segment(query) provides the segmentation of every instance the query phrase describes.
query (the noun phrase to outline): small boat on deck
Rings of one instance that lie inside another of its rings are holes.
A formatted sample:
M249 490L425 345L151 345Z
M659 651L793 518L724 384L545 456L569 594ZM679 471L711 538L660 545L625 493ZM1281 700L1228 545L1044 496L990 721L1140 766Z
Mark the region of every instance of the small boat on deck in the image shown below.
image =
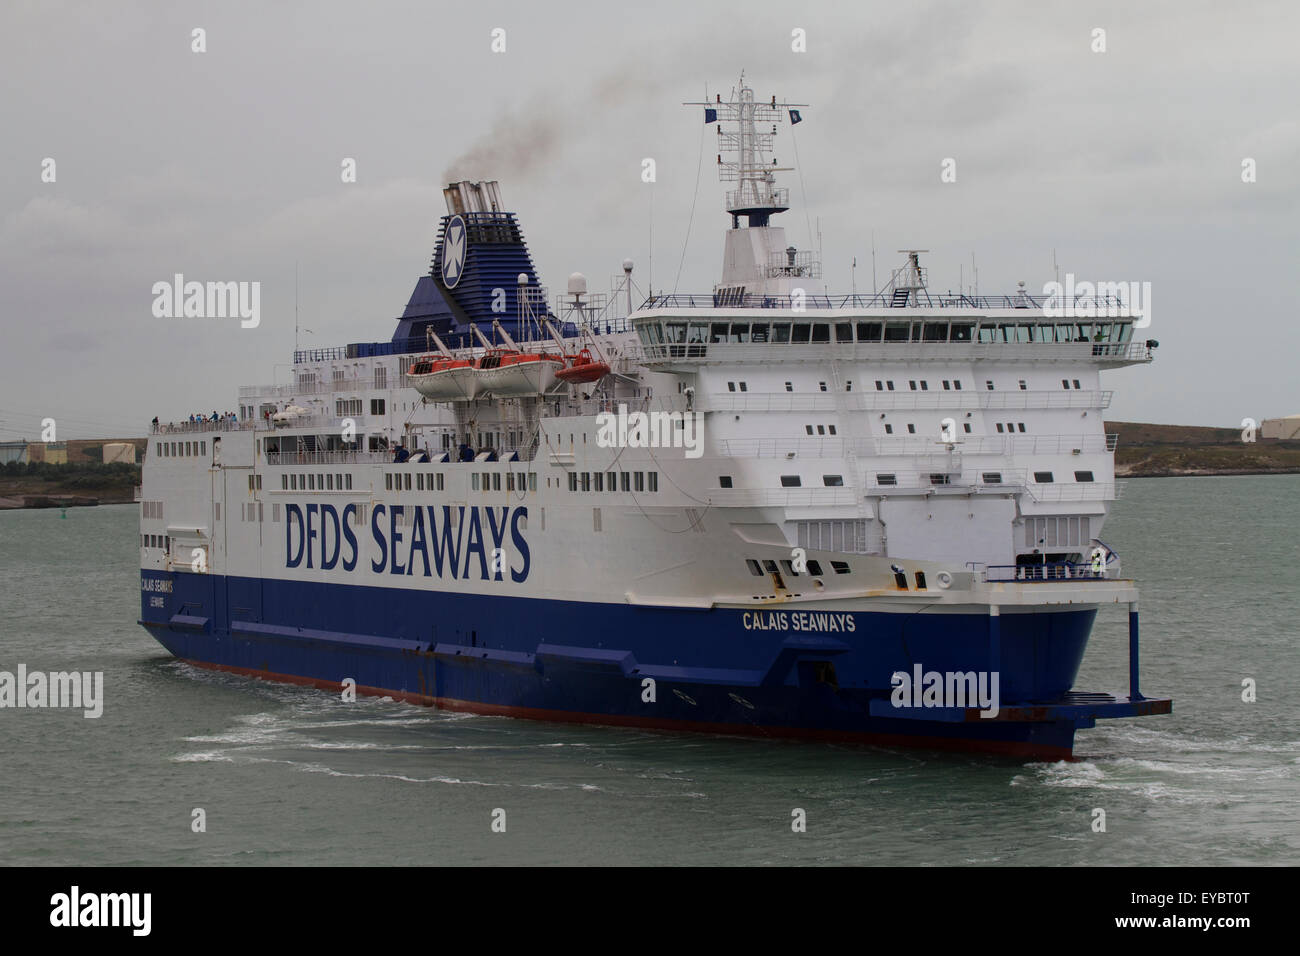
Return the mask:
M476 374L475 361L468 358L458 358L432 355L420 357L413 361L406 375L412 386L424 396L433 401L471 401L480 393L480 382Z
M582 384L596 382L610 373L611 369L607 362L595 359L589 349L584 347L575 355L568 356L569 364L564 368L556 372L556 378L568 384Z
M537 396L551 391L555 386L558 372L565 368L565 360L560 356L538 352L528 352L511 349L493 349L480 358L475 372L481 391L500 397Z

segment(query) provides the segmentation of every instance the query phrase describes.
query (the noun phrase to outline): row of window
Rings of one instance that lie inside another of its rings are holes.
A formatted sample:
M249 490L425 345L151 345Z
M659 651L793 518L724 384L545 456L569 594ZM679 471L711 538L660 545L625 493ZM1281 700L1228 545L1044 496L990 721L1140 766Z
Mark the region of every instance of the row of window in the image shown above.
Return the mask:
M506 472L503 490L502 472L475 472L471 474L471 490L480 490L487 492L504 490L509 492L526 490L534 492L537 490L537 474L533 472L525 473ZM442 489L441 474L439 474L438 490Z
M342 474L327 473L305 474L290 473L281 475L282 481L282 490L298 491L321 490L352 490L352 477L350 473Z
M877 391L895 391L894 380L875 380L874 384ZM942 389L960 391L963 387L960 378L951 380L942 380ZM909 380L909 389L913 391L928 391L928 380ZM1062 379L1062 388L1067 389L1081 389L1080 379ZM733 391L747 392L747 382L728 382L728 391ZM1027 380L1021 379L1017 383L1020 390L1028 390ZM995 390L994 380L985 380L986 390ZM787 380L784 384L786 392L794 392L793 383ZM827 382L819 381L819 391L828 392ZM852 391L852 379L845 382L845 391Z
M823 425L820 424L816 426L816 434L821 435L837 435L837 428L835 424ZM806 435L814 435L814 426L810 424L805 424Z
M143 534L141 537L141 544L142 548L154 548L169 551L170 547L170 537L158 534Z
M893 473L877 473L877 485L884 486L897 486L897 476ZM983 484L1001 484L1003 480L1002 472L985 472L980 475ZM1075 470L1074 477L1076 482L1085 483L1094 483L1094 473L1089 470ZM1041 484L1054 483L1054 472L1048 471L1035 471L1034 476L1034 481ZM931 484L938 485L951 484L951 476L945 473L932 473L928 476Z
M162 501L142 501L142 517L148 519L163 519L164 504Z
M783 475L780 479L782 487L792 488L801 486L801 475ZM823 485L827 487L842 487L844 483L842 475L822 475ZM720 486L726 488L732 487L732 481L731 476L720 476Z
M818 578L824 574L819 560L807 558L804 572L797 571L791 559L780 559L779 561L770 559L745 559L746 566L752 575L759 577L769 574L780 574L782 569L792 577L796 577L803 573ZM850 574L850 568L847 562L834 560L830 562L834 574Z
M156 456L161 457L181 457L206 456L206 440L199 440L195 441L169 441L156 443Z
M390 491L394 490L441 491L445 490L445 483L444 472L415 472L413 486L413 473L409 471L403 472L386 472L385 477L385 488ZM477 474L474 474L474 488L478 487Z
M298 388L302 390L314 390L318 380L317 372L299 372L296 379ZM375 365L373 369L373 388L378 389L387 389L387 368L382 365ZM332 373L332 383L335 388L343 387L347 381L344 369L333 368Z
M674 319L663 323L652 321L638 323L638 333L646 346L767 343L784 344L818 344L863 342L868 343L1010 343L1128 343L1132 335L1132 322L979 322L971 320L941 321L930 320L844 321L834 323L799 321L758 322L694 321ZM702 355L705 350L701 349L672 354Z
M659 472L570 472L568 474L568 489L572 492L580 491L637 492L650 492L654 493L659 491Z

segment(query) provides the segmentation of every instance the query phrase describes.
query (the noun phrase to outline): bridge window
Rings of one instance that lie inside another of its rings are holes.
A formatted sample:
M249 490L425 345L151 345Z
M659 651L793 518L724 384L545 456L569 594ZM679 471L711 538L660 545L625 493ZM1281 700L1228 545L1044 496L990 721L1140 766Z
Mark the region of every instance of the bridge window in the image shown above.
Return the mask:
M791 340L791 327L790 323L784 322L780 322L772 324L772 341L777 344L788 344Z
M804 323L798 323L793 326L791 342L794 344L809 344L811 337L811 326Z
M910 335L910 327L911 323L907 322L892 321L885 323L884 334L884 341L888 343L897 343L909 341Z
M837 343L851 343L853 340L853 333L852 324L848 322L840 322L835 325Z
M950 342L970 342L976 325L972 322L952 322L951 327Z
M816 323L811 326L812 332L811 342L817 344L830 343L830 328L828 324L822 323Z
M926 342L946 342L948 337L948 322L927 322L923 324L923 340Z
M752 575L761 577L764 573L758 561L754 559L746 559L746 565Z
M880 342L883 328L883 323L879 322L859 322L857 325L857 338L858 342Z

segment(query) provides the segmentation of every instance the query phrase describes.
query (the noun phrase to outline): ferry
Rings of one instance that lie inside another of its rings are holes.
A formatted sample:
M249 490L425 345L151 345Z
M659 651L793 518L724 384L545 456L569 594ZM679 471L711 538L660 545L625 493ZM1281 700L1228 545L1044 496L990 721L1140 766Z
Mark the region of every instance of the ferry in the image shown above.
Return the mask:
M774 218L791 208L771 155L778 126L801 121L807 106L758 98L743 79L727 98L689 105L716 127L727 224L719 282L707 293L637 292L630 259L601 294L575 272L553 301L539 281L520 223L494 180L450 183L431 261L388 339L296 351L289 381L241 387L234 419L154 425L144 463L140 503L141 623L173 656L204 668L481 714L603 725L987 752L1034 760L1071 758L1076 732L1105 719L1170 713L1171 700L1140 693L1138 590L1100 534L1119 495L1102 372L1152 362L1156 343L1137 338L1141 315L1119 298L1075 297L1069 319L1023 288L1004 296L932 290L921 250L907 250L885 286L868 294L819 292L820 255L793 247ZM1073 688L1098 612L1128 613L1129 687L1089 693Z

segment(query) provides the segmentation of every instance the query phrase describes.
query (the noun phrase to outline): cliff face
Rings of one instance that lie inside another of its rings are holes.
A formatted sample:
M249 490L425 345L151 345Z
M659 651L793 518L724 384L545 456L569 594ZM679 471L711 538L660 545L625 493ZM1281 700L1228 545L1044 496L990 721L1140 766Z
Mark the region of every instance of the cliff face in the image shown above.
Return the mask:
M1241 429L1117 422L1107 422L1105 431L1120 435L1115 455L1117 475L1123 477L1158 477L1162 476L1300 473L1300 441L1281 441L1260 439L1257 432L1254 442L1243 442Z

